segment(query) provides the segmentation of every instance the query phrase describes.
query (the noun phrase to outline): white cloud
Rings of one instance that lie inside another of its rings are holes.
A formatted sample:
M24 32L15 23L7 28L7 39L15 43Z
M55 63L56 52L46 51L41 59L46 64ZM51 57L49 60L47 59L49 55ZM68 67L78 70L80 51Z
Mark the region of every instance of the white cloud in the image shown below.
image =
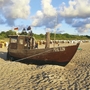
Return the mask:
M42 9L44 14L48 16L52 16L51 17L56 15L57 13L56 9L51 5L51 1L53 0L42 0Z
M59 20L61 20L61 16L60 18L58 15L59 15L60 14L57 12L56 8L55 8L51 5L51 1L53 0L41 0L42 10L41 11L37 11L36 15L34 16L33 16L32 20L33 18L32 26L40 27L41 26L45 26L47 28L54 28L56 26L56 22L58 26L59 22L62 22L60 21ZM58 23L57 20L57 16L58 16L58 20Z
M79 32L85 32L89 30L90 29L86 28L90 26L86 24L89 24L90 22L88 22L88 19L90 15L90 1L88 0L69 0L69 6L65 6L67 5L63 2L60 6L60 9L59 10L55 9L59 7L54 8L56 7L53 7L53 5L51 5L52 0L43 0L41 1L42 9L41 11L37 11L36 15L33 17L33 19L32 26L41 27L41 26L45 26L47 28L55 28L55 27L57 23L57 27L59 23L60 24L64 19L65 21L65 22L75 28L77 28L75 29ZM83 20L80 19L82 18Z
M69 6L66 6L65 3L62 3L61 7L60 5L60 11L59 11L61 16L64 18L65 22L75 28L76 28L77 31L81 33L88 32L90 29L90 17L89 19L90 15L90 0L69 0Z
M78 32L83 33L88 32L90 29L90 18L86 18L88 19L83 19L79 20L81 19L73 20L72 26L75 27Z
M67 7L64 5L62 5L60 12L61 15L65 17L75 17L86 18L90 16L90 0L70 0L69 2L69 6Z
M1 11L0 15L1 13L6 20L8 24L9 24L13 23L14 25L14 20L20 18L24 19L28 18L28 17L30 13L30 5L29 7L30 0L0 0L0 13ZM9 22L9 20L10 20L10 21ZM12 23L9 23L10 22Z
M85 27L89 29L90 29L90 24L86 24Z
M85 26L81 26L83 27L78 27L76 30L80 33L85 33L89 31L87 30L89 29L85 28Z
M32 26L42 26L43 22L42 20L44 16L42 12L43 11L37 11L36 15L31 18L33 19Z
M64 2L59 6L61 7L54 7L52 4L52 0L41 0L41 7L42 9L37 11L35 15L33 16L32 17L32 26L36 27L40 27L44 26L49 29L55 28L55 26L58 26L58 29L61 25L61 23L64 19L66 23L73 27L79 32L88 32L90 28L90 0L68 0L69 5L67 6ZM30 0L0 0L0 24L5 24L5 23L11 26L13 26L16 19L27 19L29 17L30 13ZM58 9L59 8L61 9Z

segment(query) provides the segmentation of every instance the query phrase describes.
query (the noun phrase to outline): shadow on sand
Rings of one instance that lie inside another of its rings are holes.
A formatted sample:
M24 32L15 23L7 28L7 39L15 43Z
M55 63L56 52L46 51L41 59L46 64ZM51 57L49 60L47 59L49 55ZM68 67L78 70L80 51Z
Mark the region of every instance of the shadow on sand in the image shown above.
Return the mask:
M5 59L3 60L7 60L6 55L7 57L7 52L0 51L0 58Z
M38 60L26 60L28 59L20 61L19 62L27 64L31 64L40 65L56 65L65 66L69 63L67 62L60 63L58 62L54 62L50 61L52 62L48 61Z

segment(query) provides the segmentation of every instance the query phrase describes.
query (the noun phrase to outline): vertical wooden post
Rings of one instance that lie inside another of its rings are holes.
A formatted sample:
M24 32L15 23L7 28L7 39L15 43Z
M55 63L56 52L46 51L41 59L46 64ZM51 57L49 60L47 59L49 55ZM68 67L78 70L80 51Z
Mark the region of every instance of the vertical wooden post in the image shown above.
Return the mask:
M50 33L48 32L46 32L46 43L45 48L50 48Z

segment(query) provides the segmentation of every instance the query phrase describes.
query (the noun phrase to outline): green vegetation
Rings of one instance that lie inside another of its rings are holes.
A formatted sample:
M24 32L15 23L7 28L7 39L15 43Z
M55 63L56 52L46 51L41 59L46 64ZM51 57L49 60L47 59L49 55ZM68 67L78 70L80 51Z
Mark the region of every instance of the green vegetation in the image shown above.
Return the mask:
M55 39L60 40L89 40L90 38L90 36L86 35L71 35L66 33L64 34L57 34L55 35ZM16 32L11 30L4 32L3 30L0 34L0 39L8 39L8 36L11 35L16 35ZM45 39L45 35L41 34L37 35L39 34L33 34L34 37L39 40L44 40ZM22 31L22 32L18 34L20 35L27 35L27 33ZM54 34L52 33L51 32L50 37L53 41L54 37Z
M0 39L3 39L8 38L9 35L16 35L16 32L15 32L11 30L10 30L6 32L2 31L0 34Z
M71 35L66 33L64 34L56 34L56 39L59 40L89 40L90 38L90 36L86 35ZM51 32L50 37L53 41L54 36L53 32L52 34Z

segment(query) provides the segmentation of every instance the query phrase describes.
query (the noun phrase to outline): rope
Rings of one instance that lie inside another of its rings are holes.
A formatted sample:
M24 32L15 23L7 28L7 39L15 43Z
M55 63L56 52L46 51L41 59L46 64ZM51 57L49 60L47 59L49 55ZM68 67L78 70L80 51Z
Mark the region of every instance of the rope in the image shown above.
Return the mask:
M24 58L16 60L14 61L22 61L29 58L40 55L41 54L51 51L52 49L45 51L34 55L26 57L27 58Z

